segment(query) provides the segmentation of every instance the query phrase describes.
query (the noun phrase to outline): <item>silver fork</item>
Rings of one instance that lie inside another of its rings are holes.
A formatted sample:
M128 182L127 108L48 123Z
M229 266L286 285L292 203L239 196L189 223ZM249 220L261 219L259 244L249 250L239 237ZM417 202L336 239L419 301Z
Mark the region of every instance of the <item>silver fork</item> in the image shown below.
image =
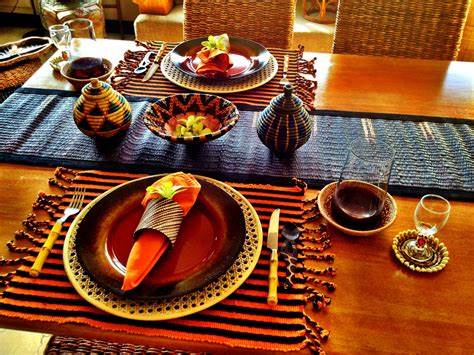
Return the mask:
M284 55L283 71L281 80L279 82L280 85L283 85L290 84L290 82L287 77L289 64L289 55Z
M86 190L84 187L80 188L76 187L73 196L69 205L65 210L63 216L56 221L47 238L36 258L34 263L29 272L30 276L34 277L38 277L41 272L43 265L50 253L52 248L60 233L62 228L62 224L67 220L67 218L78 213L82 207Z

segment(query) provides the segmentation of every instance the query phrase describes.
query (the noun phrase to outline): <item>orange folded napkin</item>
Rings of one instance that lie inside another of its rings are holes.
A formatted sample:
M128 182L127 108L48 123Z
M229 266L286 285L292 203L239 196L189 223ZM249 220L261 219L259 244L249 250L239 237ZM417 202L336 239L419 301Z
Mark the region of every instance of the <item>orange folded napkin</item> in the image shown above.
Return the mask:
M227 34L223 34L219 36L209 36L207 41L202 41L203 48L197 53L197 57L201 60L196 69L196 72L201 75L218 74L225 74L233 65L233 64L229 55L230 49L230 42Z
M197 180L190 174L179 172L164 177L157 181L146 189L146 194L142 202L145 210L134 233L135 242L128 257L125 276L122 287L123 291L128 291L138 286L169 247L173 246L178 235L182 221L196 201L201 187Z

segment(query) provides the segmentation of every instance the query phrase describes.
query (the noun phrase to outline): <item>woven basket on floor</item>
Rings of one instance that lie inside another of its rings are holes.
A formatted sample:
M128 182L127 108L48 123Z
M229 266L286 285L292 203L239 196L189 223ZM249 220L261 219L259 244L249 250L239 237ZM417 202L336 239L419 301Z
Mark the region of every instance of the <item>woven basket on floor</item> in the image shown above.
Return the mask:
M469 6L470 0L377 0L373 1L361 0L339 0L333 49L334 53L418 58L452 60L456 59Z
M217 35L223 33L227 33L231 36L246 38L256 41L268 47L291 48L293 39L293 31L295 15L296 0L184 0L184 38L188 39L205 36L212 34Z
M179 350L172 350L160 347L160 348L153 347L142 345L125 344L117 343L112 343L104 341L60 336L52 336L44 353L49 355L58 354L109 354L178 354L190 354L190 352ZM193 352L192 354L203 354Z

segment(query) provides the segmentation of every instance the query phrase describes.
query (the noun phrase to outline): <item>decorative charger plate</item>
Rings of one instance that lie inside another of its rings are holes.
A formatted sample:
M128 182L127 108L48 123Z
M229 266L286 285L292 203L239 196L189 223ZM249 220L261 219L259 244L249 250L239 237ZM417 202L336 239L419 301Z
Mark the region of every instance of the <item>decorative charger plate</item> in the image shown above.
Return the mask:
M198 178L201 188L197 201L181 225L180 236L173 247L161 259L137 288L126 293L121 289L126 269L126 263L134 242L133 234L144 211L141 204L146 188L157 180L156 175L145 178L130 181L110 190L95 199L76 229L76 246L79 262L97 283L119 295L150 300L182 295L203 287L226 271L233 263L241 250L246 234L245 221L241 208L233 198L218 186Z
M248 76L236 79L224 79L216 81L194 77L186 74L172 63L170 53L168 53L161 62L161 70L164 76L171 82L179 86L190 90L207 93L222 94L240 92L250 90L256 88L265 84L275 77L278 71L278 63L274 56L270 54L268 62L262 69Z
M65 240L64 245L63 259L66 273L76 291L87 301L98 308L111 314L129 319L155 321L181 317L201 311L219 302L237 290L252 272L258 261L262 246L262 228L257 213L248 201L238 192L226 184L206 177L196 176L200 181L204 181L221 189L231 197L239 205L245 220L245 240L237 257L230 267L224 273L202 288L183 295L160 299L146 300L124 295L119 295L95 281L83 266L78 258L76 239L78 229L82 221L99 197L84 208L72 223ZM156 179L162 175L152 177Z
M187 75L198 78L205 78L209 80L215 80L236 79L246 77L263 69L270 59L271 54L265 47L258 43L250 40L236 37L229 37L230 47L230 51L229 56L234 65L227 71L226 76L217 78L207 78L206 76L197 74L196 69L200 61L195 55L201 50L202 46L201 42L206 41L207 37L202 37L183 42L174 48L170 53L170 60L175 67Z

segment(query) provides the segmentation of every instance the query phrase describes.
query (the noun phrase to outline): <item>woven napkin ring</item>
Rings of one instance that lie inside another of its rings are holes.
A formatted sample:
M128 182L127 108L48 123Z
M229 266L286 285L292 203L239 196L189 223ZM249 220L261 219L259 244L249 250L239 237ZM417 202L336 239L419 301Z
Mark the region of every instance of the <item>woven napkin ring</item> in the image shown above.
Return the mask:
M183 213L182 209L174 200L164 198L166 199L152 199L147 205L139 223L134 233L135 240L139 235L141 231L148 229L156 230L164 234L169 240L173 246L176 240L183 218Z

